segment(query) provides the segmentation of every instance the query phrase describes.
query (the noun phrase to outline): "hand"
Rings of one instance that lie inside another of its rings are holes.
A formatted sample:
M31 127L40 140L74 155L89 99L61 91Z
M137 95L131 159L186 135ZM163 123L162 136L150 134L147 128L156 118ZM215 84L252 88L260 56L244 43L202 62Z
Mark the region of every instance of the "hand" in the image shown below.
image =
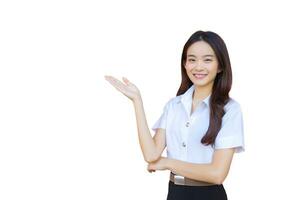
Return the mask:
M134 101L140 98L140 92L138 88L126 78L124 77L122 77L124 83L123 83L117 79L111 76L105 76L105 79L118 90L126 96L131 100Z
M167 170L167 166L168 158L164 157L161 157L156 161L148 164L147 170L151 173L151 172L155 172L155 170Z

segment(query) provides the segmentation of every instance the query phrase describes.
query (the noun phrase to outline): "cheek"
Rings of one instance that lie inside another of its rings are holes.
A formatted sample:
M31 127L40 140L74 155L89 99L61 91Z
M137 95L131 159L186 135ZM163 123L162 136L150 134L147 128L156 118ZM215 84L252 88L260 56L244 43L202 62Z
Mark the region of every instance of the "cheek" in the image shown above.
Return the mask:
M210 65L206 68L212 73L217 73L218 68L218 64L216 63Z
M193 67L193 65L191 64L186 64L185 67L186 70L191 70Z

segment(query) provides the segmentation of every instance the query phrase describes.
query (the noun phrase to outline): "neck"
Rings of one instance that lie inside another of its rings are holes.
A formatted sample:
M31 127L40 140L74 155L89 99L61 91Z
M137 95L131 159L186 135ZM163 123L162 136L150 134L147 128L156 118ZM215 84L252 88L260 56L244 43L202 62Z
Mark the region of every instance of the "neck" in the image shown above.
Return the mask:
M193 95L193 101L201 101L211 94L212 88L213 85L209 85L204 87L198 86L195 85L195 89Z

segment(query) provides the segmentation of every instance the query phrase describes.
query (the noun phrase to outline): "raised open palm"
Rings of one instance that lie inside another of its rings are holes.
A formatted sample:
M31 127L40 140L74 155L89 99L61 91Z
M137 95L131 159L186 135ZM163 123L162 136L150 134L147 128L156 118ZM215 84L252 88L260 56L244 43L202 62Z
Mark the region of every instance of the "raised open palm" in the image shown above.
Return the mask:
M126 78L124 77L122 77L124 83L117 79L111 76L105 76L105 79L119 91L129 98L129 99L133 101L139 98L140 98L140 92L138 88Z

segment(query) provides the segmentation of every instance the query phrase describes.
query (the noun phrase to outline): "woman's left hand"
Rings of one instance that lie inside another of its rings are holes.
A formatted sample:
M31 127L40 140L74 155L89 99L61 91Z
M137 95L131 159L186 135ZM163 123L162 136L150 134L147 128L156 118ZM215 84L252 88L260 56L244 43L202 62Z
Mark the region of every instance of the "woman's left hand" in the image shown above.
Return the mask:
M164 157L161 157L156 161L148 164L148 166L147 170L150 172L155 172L155 170L167 170L167 164L168 158Z

